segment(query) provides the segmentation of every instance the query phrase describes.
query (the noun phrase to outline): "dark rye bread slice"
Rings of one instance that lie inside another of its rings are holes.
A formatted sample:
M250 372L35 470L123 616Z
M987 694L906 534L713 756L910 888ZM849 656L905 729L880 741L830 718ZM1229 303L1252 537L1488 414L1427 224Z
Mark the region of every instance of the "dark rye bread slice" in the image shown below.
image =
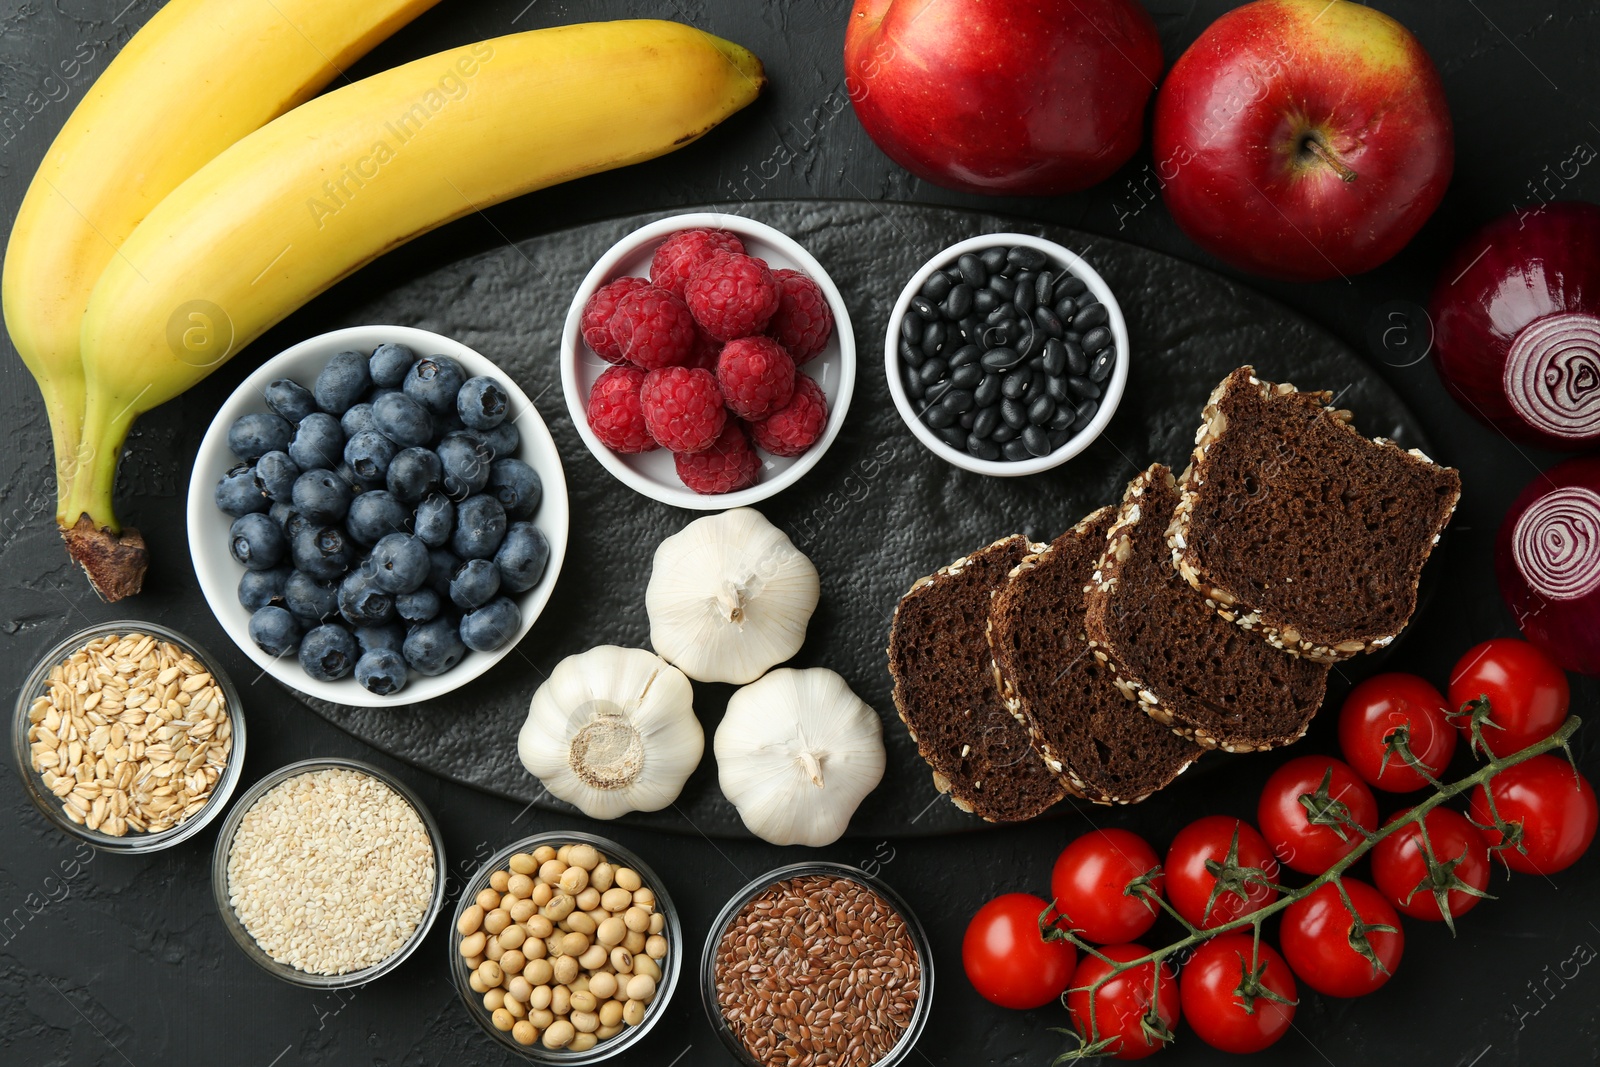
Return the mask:
M1323 699L1328 665L1285 654L1218 615L1173 569L1165 534L1179 495L1169 469L1157 463L1130 482L1086 593L1086 630L1094 653L1113 670L1125 696L1137 701L1149 715L1202 745L1234 752L1254 751L1289 744L1302 736Z
M986 632L991 592L1005 582L1008 572L1036 545L1015 534L956 561L935 574L918 580L896 607L888 649L895 707L932 772L936 787L961 808L991 822L1015 822L1037 816L1063 798L1067 790L1030 745L1026 729L1009 714L995 687Z
M991 601L988 632L996 679L1008 708L1026 726L1035 748L1071 790L1096 803L1137 803L1165 786L1205 751L1145 714L1116 687L1110 671L1091 654L1084 631L1085 587L1095 567L1117 510L1109 505L1089 515L1040 552L1026 557L1011 571L1008 582Z
M1180 481L1181 498L1167 534L1174 566L1224 616L1290 653L1329 662L1385 647L1405 627L1415 610L1421 570L1453 512L1460 494L1460 473L1383 439L1366 439L1349 424L1350 412L1331 410L1329 392L1297 392L1292 385L1260 381L1248 365L1232 372L1214 391L1205 408L1190 467Z

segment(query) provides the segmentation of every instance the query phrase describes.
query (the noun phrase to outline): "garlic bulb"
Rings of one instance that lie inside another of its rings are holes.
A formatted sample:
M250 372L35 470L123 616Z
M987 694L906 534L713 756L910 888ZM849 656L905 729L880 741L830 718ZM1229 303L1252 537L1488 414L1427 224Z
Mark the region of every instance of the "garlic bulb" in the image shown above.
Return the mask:
M713 740L720 785L750 831L772 844L822 846L839 839L860 802L880 782L886 765L880 717L852 691L842 677L829 669L778 669L733 694Z
M704 754L704 733L693 711L693 689L683 673L647 650L601 646L562 660L534 696L518 740L518 754L528 771L539 778L551 794L574 805L594 819L612 819L629 811L657 811L673 802Z
M790 658L800 647L821 592L816 569L785 534L755 510L742 508L699 519L659 544L645 598L653 646L660 655L698 681L744 684L757 679L769 668Z

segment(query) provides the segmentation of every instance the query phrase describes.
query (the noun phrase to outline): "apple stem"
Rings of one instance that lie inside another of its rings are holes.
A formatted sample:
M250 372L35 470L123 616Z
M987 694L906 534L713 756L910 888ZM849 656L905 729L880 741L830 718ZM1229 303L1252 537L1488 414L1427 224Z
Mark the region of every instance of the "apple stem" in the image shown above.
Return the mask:
M1318 134L1313 133L1306 136L1302 143L1302 150L1308 152L1320 161L1335 170L1344 182L1351 183L1357 179L1357 173L1340 159Z

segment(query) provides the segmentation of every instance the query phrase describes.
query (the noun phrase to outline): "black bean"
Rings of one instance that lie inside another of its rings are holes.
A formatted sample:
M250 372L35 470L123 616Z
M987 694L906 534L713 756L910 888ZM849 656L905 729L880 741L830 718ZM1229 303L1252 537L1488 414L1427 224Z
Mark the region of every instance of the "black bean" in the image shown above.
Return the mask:
M1072 438L1073 434L1066 430L1051 432L1049 438L1052 450L1059 448L1068 442Z
M980 438L989 438L1000 423L1000 413L998 404L992 404L982 407L977 411L970 429L972 434Z
M1025 331L1017 346L1025 358L1031 357L1037 353L1042 353L1045 343L1048 339L1043 332L1034 328L1031 319L1024 318L1019 321Z
M1107 326L1097 326L1083 335L1082 346L1087 353L1094 354L1106 348L1112 342L1112 334Z
M918 372L924 385L929 386L944 379L948 372L948 363L942 358L932 358L925 361L925 362Z
M1088 375L1093 382L1102 383L1111 375L1115 361L1115 348L1105 348L1095 358L1089 370Z
M1053 376L1059 376L1065 372L1068 358L1067 350L1063 342L1056 338L1052 338L1046 342L1042 359L1042 366L1045 372Z
M1016 288L1014 280L1002 275L997 274L990 277L987 287L1004 299L1009 300L1014 296Z
M965 278L958 266L953 265L945 269L943 272L952 285L964 282Z
M969 433L957 426L951 426L936 431L938 437L949 446L958 450L963 450Z
M1027 412L1025 407L1019 400L1007 399L1001 402L1001 416L1006 424L1019 431L1028 424Z
M981 357L981 365L990 370L1001 371L1008 370L1022 362L1024 356L1015 349L1006 347L997 347L991 349Z
M1078 309L1073 318L1072 323L1073 329L1083 332L1106 324L1109 320L1109 314L1105 304L1092 303Z
M1056 401L1048 395L1041 395L1032 400L1028 407L1028 421L1037 426L1046 425L1054 415L1056 408Z
M1024 442L1018 438L1004 444L1001 448L1001 454L1007 461L1021 461L1030 458L1032 454L1027 448Z
M1073 376L1066 379L1066 384L1069 390L1079 398L1087 400L1098 400L1102 394L1101 387L1087 377L1079 376Z
M1048 396L1059 404L1067 402L1071 394L1068 381L1065 377L1057 376L1050 376L1046 382L1046 390Z
M962 319L958 325L962 343L975 343L979 340L981 333L981 326L977 318L969 316Z
M949 328L947 324L941 321L933 321L928 323L924 330L921 346L925 354L931 358L940 355L949 338Z
M1056 274L1048 269L1039 273L1035 281L1035 305L1049 305L1052 301Z
M1032 381L1033 373L1029 368L1022 367L1005 376L1001 391L1004 398L1016 400L1021 399L1026 393Z
M922 339L924 324L921 316L913 312L909 312L902 318L901 333L902 338L913 343L919 343Z
M1087 284L1080 278L1069 272L1062 274L1056 283L1054 297L1059 300L1065 297L1076 297L1087 290Z
M996 372L985 376L983 380L974 391L975 401L980 407L988 407L998 402L1002 394L1002 376Z
M1002 445L1017 438L1018 431L1001 420L990 435L990 439Z
M975 406L973 392L970 390L952 387L948 390L939 401L940 406L957 414L969 411Z
M916 371L908 370L906 374L905 387L908 397L914 401L921 400L925 395L926 387Z
M964 429L971 431L974 426L976 418L976 412L969 410L961 415L957 423Z
M979 316L988 316L996 307L1000 306L1002 299L997 293L987 288L983 288L975 291L973 298L972 311Z
M936 302L918 293L918 295L914 296L910 304L910 309L927 321L933 320L939 317L940 313Z
M988 461L998 461L1001 457L1001 449L991 441L979 437L975 434L970 434L966 440L966 450L975 457Z
M1067 338L1062 341L1067 357L1067 369L1070 374L1077 375L1084 375L1088 373L1090 362L1089 358L1076 338Z
M952 426L956 421L957 413L946 408L941 404L935 404L924 410L923 419L931 428L940 429Z
M1098 401L1090 400L1085 400L1076 407L1076 416L1073 426L1074 433L1092 420L1099 407Z
M1012 303L1006 302L1000 304L986 316L985 322L992 324L1017 317L1017 311Z
M1073 298L1065 297L1055 302L1054 309L1057 315L1064 323L1070 321L1076 310L1077 305Z
M926 357L919 345L907 341L903 339L898 343L898 350L901 360L910 368L919 368L925 361Z
M1033 319L1038 328L1053 338L1060 338L1064 332L1064 327L1060 319L1048 305L1039 305L1033 309Z
M949 356L949 365L952 369L974 364L979 360L983 353L983 349L978 344L967 344L962 346Z
M1013 297L1013 302L1024 316L1030 314L1035 305L1035 276L1029 272L1024 272L1018 276L1016 288Z
M1068 404L1059 406L1055 414L1046 428L1049 432L1054 433L1067 430L1077 418L1076 408L1072 405Z
M952 370L950 377L951 384L960 389L974 389L985 379L985 370L980 366L973 363L968 363Z
M920 291L921 295L934 302L943 301L952 288L951 279L942 271L935 271L924 283Z
M959 257L956 266L962 278L966 283L976 287L984 285L987 280L988 272L977 256L967 253Z
M1005 246L995 246L985 250L979 254L979 258L987 270L992 274L998 273L1005 268L1009 249Z
M948 319L959 320L967 316L971 309L975 290L965 284L954 286L945 299L942 308L943 313Z
M1019 246L1010 249L1007 258L1007 262L1022 269L1036 271L1047 265L1049 259L1045 253L1035 248Z
M1032 425L1022 431L1022 440L1029 453L1037 457L1048 455L1052 449L1047 432L1037 425Z

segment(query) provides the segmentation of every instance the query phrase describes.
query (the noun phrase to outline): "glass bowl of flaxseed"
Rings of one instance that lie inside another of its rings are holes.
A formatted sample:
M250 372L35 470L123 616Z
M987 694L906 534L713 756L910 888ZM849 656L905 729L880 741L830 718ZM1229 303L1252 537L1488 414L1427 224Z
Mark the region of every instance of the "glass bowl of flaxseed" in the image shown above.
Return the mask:
M238 693L215 659L186 635L149 621L122 620L95 625L63 639L41 657L18 693L13 730L14 750L24 786L43 815L59 828L109 852L144 853L169 848L197 834L223 810L238 781L245 748L245 724Z
M889 1067L908 1058L924 1026L932 1002L933 968L930 947L923 929L904 901L880 880L842 863L810 862L780 867L752 881L731 898L712 924L702 957L701 990L708 1020L738 1062L755 1067Z

